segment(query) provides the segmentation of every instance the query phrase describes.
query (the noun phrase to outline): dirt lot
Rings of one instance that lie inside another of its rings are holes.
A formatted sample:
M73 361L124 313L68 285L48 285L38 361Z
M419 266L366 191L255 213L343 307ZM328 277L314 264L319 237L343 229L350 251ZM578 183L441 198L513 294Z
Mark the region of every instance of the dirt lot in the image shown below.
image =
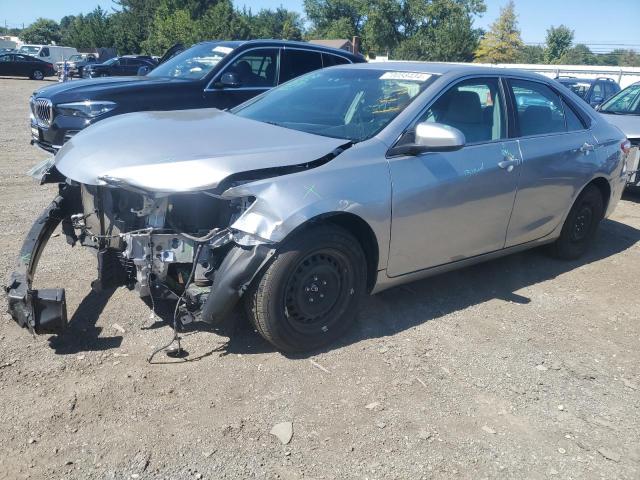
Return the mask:
M53 238L45 253L35 286L66 287L72 327L64 337L32 337L3 313L0 332L0 478L94 479L307 478L348 479L491 478L640 479L640 298L638 287L640 262L640 197L627 197L602 228L593 252L583 260L571 263L552 260L540 249L388 291L366 301L355 329L341 343L311 356L290 358L274 351L243 323L231 340L206 331L189 334L184 341L192 362L157 357L163 364L149 365L147 356L171 337L169 326L155 324L146 305L126 288L99 296L88 287L96 272L90 252L68 247L61 236ZM4 282L30 223L54 195L55 187L38 187L24 172L47 155L29 144L27 99L38 82L0 78L0 249L0 274ZM293 423L293 439L286 446L268 432L279 422Z

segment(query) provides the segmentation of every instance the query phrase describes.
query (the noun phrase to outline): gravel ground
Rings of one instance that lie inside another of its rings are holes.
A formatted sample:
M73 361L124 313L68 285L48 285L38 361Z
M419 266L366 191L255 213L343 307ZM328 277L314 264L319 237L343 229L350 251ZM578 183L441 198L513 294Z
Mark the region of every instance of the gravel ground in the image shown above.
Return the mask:
M125 288L109 294L92 294L89 285L95 274L95 261L90 252L68 247L61 236L54 237L44 253L35 286L66 287L71 329L64 337L48 336L32 337L3 313L0 332L0 478L94 479L307 478L348 479L493 478L640 479L640 296L637 288L640 265L640 197L628 196L603 225L592 253L578 262L553 261L540 249L386 291L365 301L356 327L341 343L309 356L287 357L275 351L243 323L231 340L205 331L186 335L184 345L191 355L189 363L159 355L154 366L146 361L151 352L171 338L170 328L151 319L147 305ZM27 229L53 196L56 187L38 185L23 172L47 155L29 144L27 99L39 82L0 78L0 248L0 275L6 279ZM273 425L291 421L294 436L286 446L270 433Z

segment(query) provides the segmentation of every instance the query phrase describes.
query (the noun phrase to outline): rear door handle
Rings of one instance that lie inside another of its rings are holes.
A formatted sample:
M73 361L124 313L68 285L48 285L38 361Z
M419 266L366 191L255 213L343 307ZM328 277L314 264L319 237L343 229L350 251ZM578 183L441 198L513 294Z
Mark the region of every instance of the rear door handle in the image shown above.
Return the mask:
M591 144L586 142L579 148L580 152L585 153L589 152L594 151L595 147Z
M511 159L509 160L504 160L498 163L498 166L503 169L506 169L508 173L509 172L513 171L514 167L519 163L517 159Z

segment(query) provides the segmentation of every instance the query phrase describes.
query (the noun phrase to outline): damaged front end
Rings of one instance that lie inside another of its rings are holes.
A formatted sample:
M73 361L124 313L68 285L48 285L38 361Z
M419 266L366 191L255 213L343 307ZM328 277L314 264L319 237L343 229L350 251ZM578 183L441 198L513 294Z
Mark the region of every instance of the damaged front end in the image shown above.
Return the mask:
M211 190L174 194L148 192L120 183L116 179L103 178L103 185L89 185L67 180L59 184L59 194L33 225L22 246L16 271L11 274L6 288L10 313L18 324L37 334L61 333L67 323L65 289L33 290L32 283L38 261L48 240L59 224L70 246L79 243L94 250L97 257L98 272L91 288L98 290L125 286L138 292L141 297L152 295L153 299L180 300L177 317L182 324L198 321L216 325L224 322L244 291L274 252L274 244L256 236L233 230L231 226L253 202L253 197L225 199ZM43 182L61 181L54 167L41 176Z

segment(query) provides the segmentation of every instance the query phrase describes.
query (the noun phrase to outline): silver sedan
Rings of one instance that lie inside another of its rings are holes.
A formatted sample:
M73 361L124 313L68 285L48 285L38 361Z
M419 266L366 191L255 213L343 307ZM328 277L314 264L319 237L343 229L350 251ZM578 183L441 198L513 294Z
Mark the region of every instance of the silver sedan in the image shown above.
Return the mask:
M258 332L282 351L310 350L341 336L354 320L362 297L400 284L544 244L559 258L578 259L593 241L600 221L612 212L622 194L627 177L625 163L630 147L623 134L569 91L543 77L522 71L447 64L389 63L332 67L296 78L228 112L211 109L168 112L140 112L109 118L78 133L55 157L31 172L43 182L59 182L60 194L35 223L19 255L19 265L7 287L13 319L36 333L58 332L67 324L64 289L32 290L31 283L42 247L59 222L70 244L80 243L97 251L98 277L95 289L125 285L148 297L176 300L174 325L193 322L223 324L239 301Z

